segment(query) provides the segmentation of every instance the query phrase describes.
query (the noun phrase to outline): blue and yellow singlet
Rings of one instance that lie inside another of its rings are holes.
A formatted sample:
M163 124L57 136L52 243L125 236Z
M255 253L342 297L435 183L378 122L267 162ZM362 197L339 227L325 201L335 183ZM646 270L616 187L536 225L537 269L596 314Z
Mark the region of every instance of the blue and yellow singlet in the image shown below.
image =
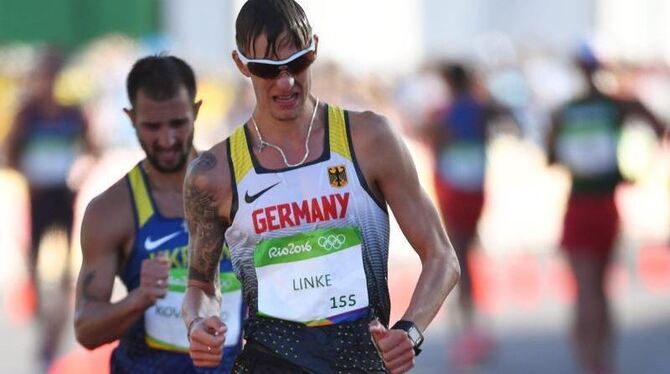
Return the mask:
M129 258L119 274L122 281L129 292L138 287L140 283L140 271L143 260L160 256L167 256L171 261L168 294L145 311L144 316L137 321L120 340L120 344L113 352L111 364L113 373L202 373L210 371L195 368L187 352L188 346L185 327L181 315L181 305L186 287L188 258L187 254L188 236L185 220L181 217L169 218L162 215L158 210L148 185L148 179L140 163L127 174L126 179L132 199L135 222L135 237ZM241 348L241 326L243 315L243 306L240 288L240 284L233 273L228 249L224 248L220 270L223 299L221 315L228 328L224 357L219 367L211 371L218 373L230 371L233 362Z

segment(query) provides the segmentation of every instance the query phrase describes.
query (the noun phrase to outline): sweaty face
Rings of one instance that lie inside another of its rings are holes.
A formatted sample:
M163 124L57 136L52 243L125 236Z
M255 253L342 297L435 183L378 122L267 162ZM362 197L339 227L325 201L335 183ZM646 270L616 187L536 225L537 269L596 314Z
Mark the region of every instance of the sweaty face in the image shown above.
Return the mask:
M287 72L283 72L275 79L264 79L251 74L251 78L259 108L272 116L274 120L283 121L295 120L303 113L306 101L309 95L311 85L310 68L294 76ZM251 59L261 59L282 60L288 58L303 48L299 47L294 46L289 37L285 36L278 38L277 55L264 56L267 46L267 39L265 34L261 34L255 41L253 49L247 52L247 57Z
M177 172L183 170L193 146L195 107L187 92L186 88L182 87L176 95L170 99L158 101L148 97L142 89L138 93L135 105L131 114L135 126L139 141L151 165L161 172L168 173Z

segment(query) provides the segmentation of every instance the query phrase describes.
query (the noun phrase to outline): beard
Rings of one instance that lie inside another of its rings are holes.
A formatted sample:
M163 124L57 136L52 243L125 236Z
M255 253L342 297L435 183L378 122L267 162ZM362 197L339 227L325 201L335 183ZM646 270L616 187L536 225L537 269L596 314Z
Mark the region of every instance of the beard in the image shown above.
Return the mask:
M156 147L151 148L150 146L140 141L141 146L145 153L148 160L154 168L163 173L174 173L182 171L185 168L188 157L193 148L193 134L191 134L187 140L186 146L180 141L168 150L182 151L177 160L177 161L172 164L166 164L159 159L156 155Z

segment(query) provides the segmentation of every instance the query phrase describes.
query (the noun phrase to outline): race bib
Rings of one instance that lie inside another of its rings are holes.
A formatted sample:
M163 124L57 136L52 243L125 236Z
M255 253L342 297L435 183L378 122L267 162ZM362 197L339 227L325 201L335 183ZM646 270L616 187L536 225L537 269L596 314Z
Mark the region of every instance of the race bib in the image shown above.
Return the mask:
M559 160L567 166L574 175L588 177L601 175L609 173L617 169L617 136L610 130L602 126L594 125L592 126L583 126L577 129L566 129L560 136L557 143L557 156Z
M327 229L280 238L264 240L258 244L254 253L254 260L258 282L258 315L302 323L311 326L321 326L359 319L367 313L368 299L366 276L363 268L361 239L357 228L346 227Z
M461 188L471 190L481 190L484 182L486 158L485 148L484 144L477 142L455 142L443 148L439 155L438 163L440 175L452 185Z
M166 297L157 301L154 305L145 311L145 328L147 345L153 348L181 352L187 352L189 347L186 328L181 317L181 309L187 282L187 269L181 268L170 269L168 291ZM233 272L220 273L220 280L222 296L221 318L227 326L225 347L234 346L238 343L241 329L240 313L242 304L241 286Z
M64 184L77 155L77 147L70 141L61 137L41 135L28 142L21 161L21 169L29 183L36 186L48 186Z

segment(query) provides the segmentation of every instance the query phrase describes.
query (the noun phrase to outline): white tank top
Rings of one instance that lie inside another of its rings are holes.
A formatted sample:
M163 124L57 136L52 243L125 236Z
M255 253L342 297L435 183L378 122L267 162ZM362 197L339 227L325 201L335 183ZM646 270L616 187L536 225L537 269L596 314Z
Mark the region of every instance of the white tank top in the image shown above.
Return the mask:
M239 127L227 141L234 195L231 213L232 223L225 233L225 238L231 250L233 269L243 285L244 296L250 308L250 316L263 316L301 323L311 326L319 326L360 319L371 312L387 324L390 311L387 283L387 268L389 233L389 221L385 202L381 202L373 197L357 164L350 137L348 113L339 108L327 105L323 154L319 158L300 166L276 170L264 169L257 161L250 148L250 133L245 126Z

